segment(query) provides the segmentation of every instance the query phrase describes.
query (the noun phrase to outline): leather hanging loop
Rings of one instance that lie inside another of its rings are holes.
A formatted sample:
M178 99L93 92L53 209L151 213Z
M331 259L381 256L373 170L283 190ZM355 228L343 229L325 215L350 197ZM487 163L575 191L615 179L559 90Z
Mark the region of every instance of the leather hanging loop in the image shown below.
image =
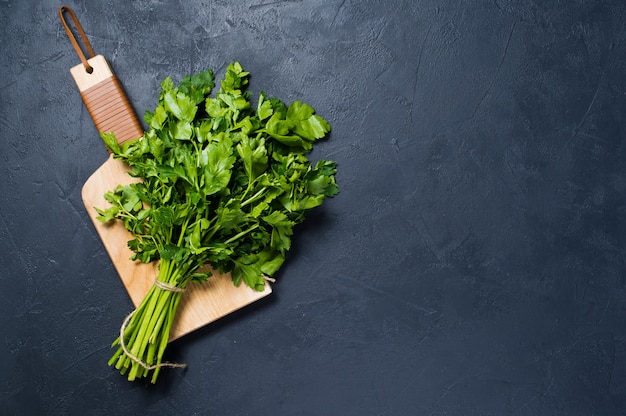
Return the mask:
M93 72L93 68L89 63L78 42L72 32L65 18L64 13L68 14L72 20L75 27L79 35L90 58L94 58L95 54L86 34L72 9L67 6L61 6L58 11L59 17L72 44L85 68L86 72L91 73Z

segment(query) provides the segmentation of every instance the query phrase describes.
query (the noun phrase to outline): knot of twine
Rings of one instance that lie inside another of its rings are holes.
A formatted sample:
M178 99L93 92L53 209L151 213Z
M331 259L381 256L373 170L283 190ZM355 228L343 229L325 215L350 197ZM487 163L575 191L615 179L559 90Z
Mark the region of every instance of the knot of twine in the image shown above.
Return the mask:
M126 346L124 340L124 332L130 320L136 311L133 311L126 317L121 326L119 340L120 346L124 352L129 358L147 371L154 370L161 367L186 368L186 364L182 364L166 362L149 365L133 354L130 351ZM185 289L174 286L156 279L153 285L162 290L177 293L181 293L185 291Z
M185 289L174 286L167 283L159 280L155 280L154 285L158 288L163 290L177 293L181 293L185 291Z
M272 283L276 282L276 279L271 277L272 276L267 275L263 273L262 275L263 279L267 281Z

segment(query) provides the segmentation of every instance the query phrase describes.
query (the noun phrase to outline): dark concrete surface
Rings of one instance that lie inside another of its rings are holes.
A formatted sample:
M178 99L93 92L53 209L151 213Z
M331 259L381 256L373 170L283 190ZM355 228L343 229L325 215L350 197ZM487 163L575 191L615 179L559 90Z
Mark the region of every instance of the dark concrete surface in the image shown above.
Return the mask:
M107 157L68 71L79 62L56 16L58 2L0 0L0 339L0 415L626 415L626 43L626 5L622 0L592 1L476 0L372 1L336 0L284 1L71 1L97 52L108 58L138 112L154 108L159 80L213 68L219 76L227 63L238 59L252 74L251 89L292 101L301 99L312 104L333 125L333 134L312 155L338 161L341 194L314 213L296 235L293 250L270 297L172 344L168 359L188 363L188 369L163 371L158 384L130 383L106 365L116 333L131 304L85 212L79 195L84 182Z

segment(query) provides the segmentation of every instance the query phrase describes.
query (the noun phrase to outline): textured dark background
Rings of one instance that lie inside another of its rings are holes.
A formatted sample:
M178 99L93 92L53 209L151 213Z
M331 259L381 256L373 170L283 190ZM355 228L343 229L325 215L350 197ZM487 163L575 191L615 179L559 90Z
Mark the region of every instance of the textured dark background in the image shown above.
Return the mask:
M56 15L58 2L0 0L0 415L114 415L163 414L200 415L626 415L626 146L626 52L625 37L626 5L623 1L446 0L402 1L313 0L309 1L67 1L79 16L97 53L107 57L138 112L154 108L160 80L213 68L219 76L227 63L238 59L252 74L251 89L292 101L301 99L313 105L334 127L330 138L318 146L311 157L337 160L342 193L314 213L296 235L295 246L270 297L172 344L168 359L188 363L188 370L164 370L157 386L129 382L107 366L111 343L131 304L85 212L80 197L81 186L107 157L68 70L79 62Z

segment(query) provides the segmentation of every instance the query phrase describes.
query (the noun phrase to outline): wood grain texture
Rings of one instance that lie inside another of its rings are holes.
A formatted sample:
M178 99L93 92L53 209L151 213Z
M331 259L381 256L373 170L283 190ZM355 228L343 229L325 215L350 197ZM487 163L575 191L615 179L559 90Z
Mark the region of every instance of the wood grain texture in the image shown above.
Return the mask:
M128 168L125 163L111 157L86 181L82 189L82 198L86 209L134 305L138 306L155 280L157 273L157 262L147 264L131 261L132 252L127 246L127 241L133 238L120 222L105 224L95 219L97 215L94 207L106 207L110 205L102 196L119 184L127 184L138 180L127 175ZM244 285L237 287L233 284L230 275L215 273L203 284L190 284L182 297L170 337L170 342L270 294L271 286L267 283L264 291L258 292Z

